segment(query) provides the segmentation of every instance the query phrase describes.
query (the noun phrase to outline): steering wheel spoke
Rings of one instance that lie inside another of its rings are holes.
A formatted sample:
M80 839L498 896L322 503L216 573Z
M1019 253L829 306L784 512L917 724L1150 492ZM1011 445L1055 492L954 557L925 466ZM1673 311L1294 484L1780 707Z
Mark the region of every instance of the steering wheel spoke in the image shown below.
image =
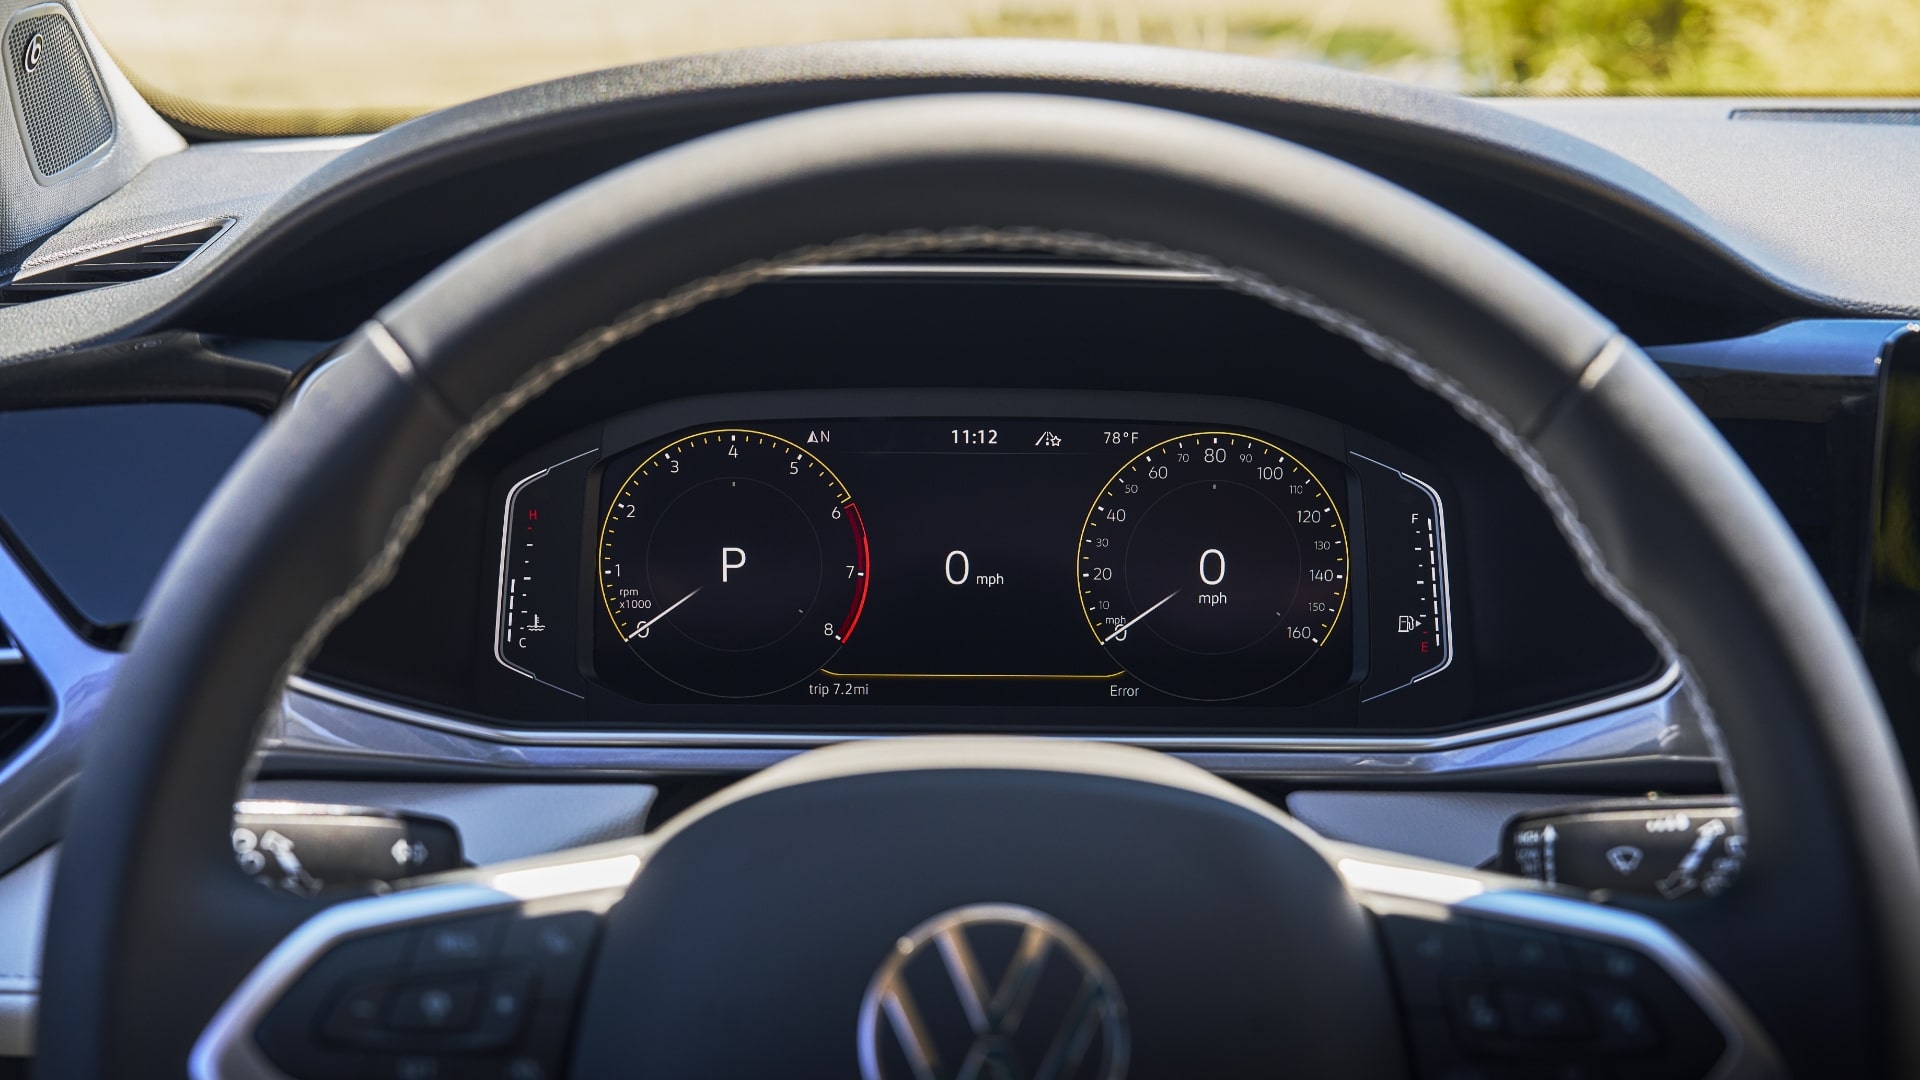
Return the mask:
M1774 1048L1746 1008L1702 958L1667 928L1644 915L1508 876L1466 870L1375 849L1323 842L1323 852L1377 923L1402 1009L1406 1036L1420 1076L1476 1076L1510 1069L1614 1066L1637 1077L1768 1077L1785 1075Z
M651 843L643 840L578 849L535 860L438 876L392 893L340 903L313 916L273 950L228 999L194 1046L190 1070L197 1079L326 1080L373 1077L431 1080L481 1076L533 1080L562 1075L570 1029L607 909L624 895Z

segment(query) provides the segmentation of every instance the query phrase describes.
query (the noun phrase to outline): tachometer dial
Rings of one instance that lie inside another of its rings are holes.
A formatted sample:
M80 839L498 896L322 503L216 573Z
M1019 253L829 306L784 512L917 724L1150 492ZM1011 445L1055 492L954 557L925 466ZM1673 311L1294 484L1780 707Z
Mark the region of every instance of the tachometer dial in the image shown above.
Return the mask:
M1167 693L1192 699L1220 700L1244 697L1273 687L1303 667L1333 635L1346 606L1349 562L1345 526L1333 495L1299 457L1266 440L1233 432L1200 432L1161 442L1139 453L1116 473L1093 502L1079 539L1077 584L1089 628L1109 654L1139 680Z
M720 429L687 436L656 451L634 468L611 498L599 539L599 581L607 613L620 640L661 676L691 690L723 697L753 697L783 689L815 673L854 633L866 598L869 559L866 534L856 506L837 476L808 450L778 436L744 429Z

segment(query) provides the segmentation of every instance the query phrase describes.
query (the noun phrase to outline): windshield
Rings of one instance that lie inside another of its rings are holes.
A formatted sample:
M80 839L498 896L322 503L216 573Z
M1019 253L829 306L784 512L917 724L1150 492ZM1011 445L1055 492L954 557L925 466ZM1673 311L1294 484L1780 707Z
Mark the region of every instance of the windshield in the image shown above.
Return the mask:
M880 38L1017 37L1147 43L1315 61L1471 95L1753 94L1880 95L1920 93L1920 0L163 0L85 0L82 6L109 50L162 111L199 127L286 134L377 129L420 112L559 76L656 58L758 45Z

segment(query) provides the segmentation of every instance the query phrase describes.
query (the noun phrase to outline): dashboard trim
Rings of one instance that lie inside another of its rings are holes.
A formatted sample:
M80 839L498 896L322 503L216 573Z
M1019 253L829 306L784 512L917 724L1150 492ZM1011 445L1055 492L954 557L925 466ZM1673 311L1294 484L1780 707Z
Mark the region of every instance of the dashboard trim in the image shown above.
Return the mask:
M840 742L898 738L905 736L872 733L676 732L545 730L499 727L393 703L301 675L289 680L289 695L301 695L370 716L491 744L526 747L805 749ZM1648 705L1674 692L1682 672L1676 664L1645 684L1594 701L1475 729L1434 736L1377 735L1249 736L1061 736L1070 739L1120 743L1162 750L1420 753L1454 750L1510 739Z

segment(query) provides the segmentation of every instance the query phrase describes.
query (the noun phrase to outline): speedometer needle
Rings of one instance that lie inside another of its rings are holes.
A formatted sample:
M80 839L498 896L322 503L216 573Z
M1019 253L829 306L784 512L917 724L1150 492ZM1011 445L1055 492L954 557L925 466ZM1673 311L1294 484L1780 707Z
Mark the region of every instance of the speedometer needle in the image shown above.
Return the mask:
M1122 624L1101 640L1101 644L1107 644L1144 619L1154 611L1168 602L1178 595L1177 591L1168 595L1131 619Z
M652 618L638 625L635 630L623 640L630 641L642 633L676 609L684 604L700 591L701 588L697 588L660 612Z

